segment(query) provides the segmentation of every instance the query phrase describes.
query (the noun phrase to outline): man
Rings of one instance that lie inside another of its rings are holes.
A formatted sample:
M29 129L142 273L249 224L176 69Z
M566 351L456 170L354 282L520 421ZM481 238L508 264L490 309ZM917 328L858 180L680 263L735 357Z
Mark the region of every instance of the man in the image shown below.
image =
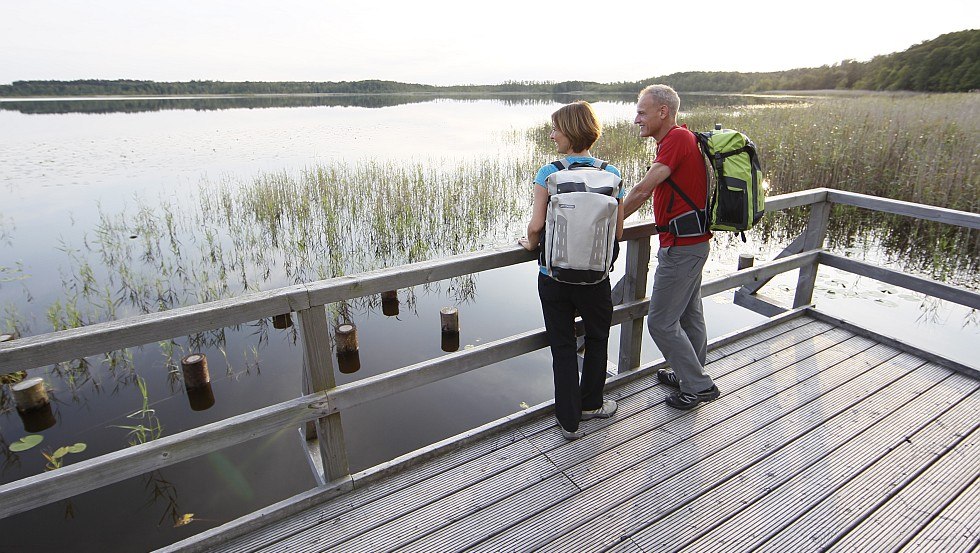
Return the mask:
M676 121L680 101L676 92L667 85L650 85L639 94L635 122L639 127L640 136L653 138L658 145L655 160L646 175L630 191L624 200L625 216L635 213L652 194L654 211L660 243L648 317L648 327L651 335L673 370L658 370L658 381L679 390L667 397L666 402L674 408L692 409L704 402L717 399L721 393L704 370L707 345L707 336L700 293L703 268L709 253L710 231L689 236L690 232L679 232L682 236L677 236L669 230L669 221L692 210L668 181L672 182L698 206L705 206L707 197L707 177L704 162L695 137L685 126L677 126Z

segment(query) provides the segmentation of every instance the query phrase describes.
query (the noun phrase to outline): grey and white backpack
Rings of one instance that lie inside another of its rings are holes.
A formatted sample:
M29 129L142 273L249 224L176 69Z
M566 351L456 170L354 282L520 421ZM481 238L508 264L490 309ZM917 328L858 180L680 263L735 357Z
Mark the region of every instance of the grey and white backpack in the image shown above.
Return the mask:
M580 162L573 163L566 159L552 162L558 170L547 177L546 182L549 195L545 232L541 242L540 264L545 267L548 275L558 281L573 284L595 284L607 278L618 249L616 234L618 200L622 187L621 177L605 170L608 162L596 160L591 164Z

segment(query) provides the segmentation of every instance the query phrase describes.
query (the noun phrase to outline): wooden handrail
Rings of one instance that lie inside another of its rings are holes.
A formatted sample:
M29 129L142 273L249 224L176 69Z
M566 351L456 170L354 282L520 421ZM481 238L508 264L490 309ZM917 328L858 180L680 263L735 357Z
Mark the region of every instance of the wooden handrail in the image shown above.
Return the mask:
M310 394L77 463L0 486L0 518L8 516L98 488L281 430L284 426L294 426L398 393L409 390L547 347L545 329L536 329L422 362L335 387L327 391ZM813 263L820 252L812 251L791 256L703 283L702 294L707 296ZM612 321L615 325L643 317L648 311L648 299L641 299L615 306Z
M333 388L331 381L322 383L324 390L149 442L0 486L0 518L44 505L141 474L309 421L335 417L346 409L547 347L543 329L536 329ZM305 313L308 320L321 320L309 314L329 303L531 261L535 255L513 244L451 257L255 293L233 298L0 343L0 373L30 368L247 322L291 311ZM702 295L706 296L761 281L794 269L813 271L822 263L978 308L980 295L821 252L818 242L822 242L819 227L811 236L808 250L702 283ZM820 221L834 202L973 228L980 228L980 215L824 189L817 189L768 198L767 211L813 205ZM628 298L614 309L613 325L641 319L649 307L647 298ZM652 221L628 224L623 240L638 241L656 234ZM321 344L308 361L321 365L324 352Z
M515 245L502 245L493 248L386 269L339 277L265 291L249 293L236 297L183 307L39 335L23 337L14 341L0 343L0 374L32 368L188 335L236 325L280 314L334 302L433 282L467 274L513 265L534 259L534 255ZM771 197L767 201L767 209L778 210L821 202L826 198L826 188ZM655 235L654 222L642 221L627 224L622 241Z

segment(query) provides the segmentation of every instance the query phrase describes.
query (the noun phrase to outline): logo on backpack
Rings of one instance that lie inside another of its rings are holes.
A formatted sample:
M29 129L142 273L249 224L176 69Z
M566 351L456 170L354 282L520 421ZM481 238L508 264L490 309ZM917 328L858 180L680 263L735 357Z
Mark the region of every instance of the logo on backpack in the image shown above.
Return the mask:
M595 284L607 278L618 249L616 230L619 197L622 189L622 178L606 170L607 162L596 160L591 164L561 160L552 163L559 170L546 177L549 199L545 231L542 237L541 265L545 267L547 274L558 281L573 284Z
M704 235L709 231L727 231L739 233L746 242L744 231L751 229L764 216L765 202L765 190L761 183L762 173L755 144L744 134L736 130L722 129L716 124L716 130L709 132L693 132L701 150L710 168L708 172L708 201L705 207L699 207L687 196L673 180L668 177L667 182L682 199L690 206L691 210L674 218L665 226L656 228L663 232L669 232L679 237Z

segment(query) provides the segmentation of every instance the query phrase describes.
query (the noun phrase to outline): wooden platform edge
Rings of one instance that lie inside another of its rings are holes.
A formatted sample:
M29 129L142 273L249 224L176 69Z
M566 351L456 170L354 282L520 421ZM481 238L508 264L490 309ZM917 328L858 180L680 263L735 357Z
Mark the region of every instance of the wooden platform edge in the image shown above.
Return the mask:
M218 526L156 550L157 553L172 552L195 552L206 551L228 540L239 537L265 525L278 521L356 488L365 486L393 473L401 471L440 455L547 415L553 410L554 403L552 399L418 449L383 463L356 473L347 478L327 484L293 496ZM747 336L763 331L809 313L810 307L801 307L763 321L756 325L737 330L710 340L708 344L709 350L727 345ZM659 369L668 366L663 358L648 363L634 370L618 374L607 379L606 388L612 389L654 373Z
M976 379L980 379L980 367L973 367L945 357L938 353L906 343L894 337L876 332L841 318L830 315L813 308L807 308L810 316L817 320L845 329L861 336L867 337L894 348L917 356L923 359L941 366L966 375Z

